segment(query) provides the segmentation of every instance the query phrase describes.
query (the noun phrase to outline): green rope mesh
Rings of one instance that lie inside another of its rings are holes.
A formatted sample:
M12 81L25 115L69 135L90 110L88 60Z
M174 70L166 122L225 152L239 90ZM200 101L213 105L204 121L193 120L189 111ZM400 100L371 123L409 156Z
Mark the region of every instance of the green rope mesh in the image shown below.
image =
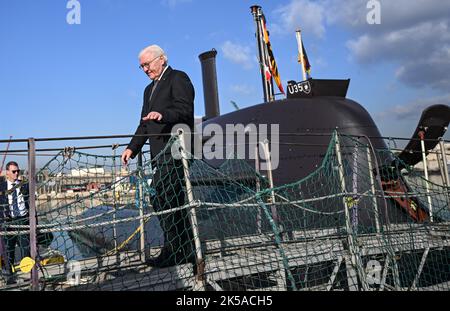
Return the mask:
M258 172L250 162L231 157L216 168L202 160L189 157L185 162L173 158L170 152L173 144L179 144L178 137L172 137L164 150L151 160L149 153L142 153L142 166L135 158L126 168L122 167L119 156L100 156L65 148L37 172L38 256L39 287L48 290L379 290L446 290L450 288L449 210L450 192L448 188L423 179L423 173L403 163L389 150L372 149L366 138L347 136L334 133L321 163L314 172L296 182L272 188L265 172ZM5 240L12 236L29 233L29 226L11 221L2 223L1 236ZM21 271L20 260L24 255L16 254L15 271L19 281L13 288L29 289L30 273ZM171 264L163 267L154 267L149 263L158 255L164 245L172 247ZM0 289L12 288L0 281Z

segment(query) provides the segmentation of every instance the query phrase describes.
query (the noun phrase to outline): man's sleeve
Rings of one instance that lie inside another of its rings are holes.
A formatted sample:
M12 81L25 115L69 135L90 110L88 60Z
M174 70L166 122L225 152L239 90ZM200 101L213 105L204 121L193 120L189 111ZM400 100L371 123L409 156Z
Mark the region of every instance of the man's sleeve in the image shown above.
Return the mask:
M175 75L173 80L172 87L173 105L165 109L161 112L163 118L162 122L165 123L177 124L178 123L188 123L192 122L194 105L194 99L195 95L193 86L189 78L186 73L180 71Z

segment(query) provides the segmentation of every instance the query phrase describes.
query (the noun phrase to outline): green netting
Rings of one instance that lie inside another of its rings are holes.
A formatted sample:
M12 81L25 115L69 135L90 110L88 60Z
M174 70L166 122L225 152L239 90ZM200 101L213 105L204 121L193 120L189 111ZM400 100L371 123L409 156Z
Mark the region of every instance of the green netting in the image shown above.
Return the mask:
M218 168L184 154L184 160L171 155L172 144L180 145L178 137L173 137L165 149L153 159L143 153L142 166L136 159L124 170L118 156L99 156L68 149L60 152L37 173L37 193L38 235L41 239L38 249L39 288L49 290L373 290L448 290L450 286L449 215L449 188L438 185L424 179L422 173L404 164L389 150L374 150L366 139L334 134L321 164L312 174L292 183L272 188L265 172L258 172L250 161L234 159L225 160ZM2 238L29 232L29 226L9 221L2 224ZM30 289L30 274L17 268L15 273L18 282L14 285L2 285L4 289ZM16 255L15 267L25 254ZM165 259L158 257L162 250Z

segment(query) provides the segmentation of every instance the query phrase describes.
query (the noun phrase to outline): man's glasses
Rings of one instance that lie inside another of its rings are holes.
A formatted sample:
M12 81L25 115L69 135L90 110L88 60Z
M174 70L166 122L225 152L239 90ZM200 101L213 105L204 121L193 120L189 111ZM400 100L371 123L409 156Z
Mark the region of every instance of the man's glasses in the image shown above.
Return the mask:
M143 70L145 69L149 69L151 63L153 62L157 59L161 57L163 55L160 55L156 57L150 61L146 63L141 64L139 67L139 68Z
M11 172L14 174L17 174L21 171L19 170L12 170Z

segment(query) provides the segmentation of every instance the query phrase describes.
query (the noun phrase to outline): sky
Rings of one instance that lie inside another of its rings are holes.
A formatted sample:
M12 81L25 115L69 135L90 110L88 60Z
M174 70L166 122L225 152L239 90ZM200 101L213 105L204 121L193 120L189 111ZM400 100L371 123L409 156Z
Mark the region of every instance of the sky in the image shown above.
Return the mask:
M450 104L450 1L434 0L346 0L306 0L258 1L236 0L223 1L199 0L0 0L0 106L4 114L0 126L0 140L9 138L85 136L133 134L138 123L144 87L151 81L140 69L137 56L141 49L151 44L158 44L166 51L171 67L184 71L190 76L196 91L195 116L204 115L201 69L198 55L213 48L217 50L217 69L221 114L233 111L233 100L241 109L264 101L258 64L254 22L249 8L255 4L260 5L266 17L271 43L283 84L290 80L301 80L301 73L297 58L296 28L301 28L304 42L312 68L312 77L322 79L351 79L347 97L360 103L371 115L383 136L411 137L423 109L433 104ZM374 2L380 3L379 23L371 24L366 20ZM74 6L67 7L70 2L78 2L80 6L79 24L68 24L68 15L72 16Z

